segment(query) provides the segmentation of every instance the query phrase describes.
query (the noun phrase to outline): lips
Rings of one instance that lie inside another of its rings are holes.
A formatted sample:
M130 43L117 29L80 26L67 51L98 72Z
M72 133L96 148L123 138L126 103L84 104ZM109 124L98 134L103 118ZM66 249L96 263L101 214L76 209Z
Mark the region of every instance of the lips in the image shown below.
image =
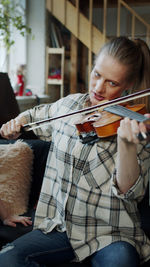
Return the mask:
M103 96L99 95L94 92L93 93L93 97L98 101L103 101L105 98Z

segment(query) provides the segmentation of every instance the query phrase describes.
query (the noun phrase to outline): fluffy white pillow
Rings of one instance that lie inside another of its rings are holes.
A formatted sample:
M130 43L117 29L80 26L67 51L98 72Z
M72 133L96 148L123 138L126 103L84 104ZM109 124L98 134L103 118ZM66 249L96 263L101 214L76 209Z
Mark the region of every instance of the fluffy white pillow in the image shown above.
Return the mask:
M0 145L0 199L4 201L6 206L10 209L10 214L16 214L20 215L27 211L28 202L32 175L33 157L33 152L31 148L30 148L28 144L18 139L14 144L5 144Z

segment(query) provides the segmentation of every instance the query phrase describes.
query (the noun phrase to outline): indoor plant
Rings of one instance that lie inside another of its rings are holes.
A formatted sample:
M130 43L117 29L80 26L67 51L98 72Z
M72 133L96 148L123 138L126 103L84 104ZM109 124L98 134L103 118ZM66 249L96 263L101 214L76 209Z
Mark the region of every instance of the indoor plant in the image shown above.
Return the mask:
M15 27L18 30L22 36L25 36L26 33L31 33L31 28L28 27L25 22L25 10L22 4L22 1L16 0L0 0L0 35L3 42L8 53L10 48L15 42L12 37L12 32Z

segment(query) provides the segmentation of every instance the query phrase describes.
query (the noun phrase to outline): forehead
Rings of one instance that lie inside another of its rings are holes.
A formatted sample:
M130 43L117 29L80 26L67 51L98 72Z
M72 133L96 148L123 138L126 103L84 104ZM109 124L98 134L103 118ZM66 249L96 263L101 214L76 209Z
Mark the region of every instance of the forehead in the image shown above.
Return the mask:
M112 80L114 80L120 82L123 80L125 80L127 77L127 70L128 70L127 66L123 64L113 57L105 53L101 53L96 60L95 67L96 71L98 71L100 75L102 75L106 78Z

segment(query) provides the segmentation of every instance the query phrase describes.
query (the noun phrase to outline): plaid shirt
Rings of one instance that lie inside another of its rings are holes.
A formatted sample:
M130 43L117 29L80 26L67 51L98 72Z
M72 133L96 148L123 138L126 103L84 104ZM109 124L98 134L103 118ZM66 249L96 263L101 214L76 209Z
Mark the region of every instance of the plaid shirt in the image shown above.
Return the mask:
M93 145L83 144L79 139L74 121L76 116L71 116L56 120L34 131L39 138L45 140L50 140L51 144L41 192L36 212L35 227L41 229L45 234L51 231L55 228L59 231L66 231L69 239L76 255L77 260L82 260L96 251L101 249L115 241L126 241L135 246L139 254L142 262L150 258L150 242L140 227L140 222L137 204L143 197L148 181L148 169L150 152L144 143L139 144L137 150L138 159L140 167L140 176L134 185L130 188L126 194L122 194L117 187L115 176L116 172L115 168L116 164L117 148L116 137L102 139ZM83 108L88 98L88 94L74 94L61 99L53 104L41 105L21 114L27 117L28 122L33 122L39 120L64 114Z

